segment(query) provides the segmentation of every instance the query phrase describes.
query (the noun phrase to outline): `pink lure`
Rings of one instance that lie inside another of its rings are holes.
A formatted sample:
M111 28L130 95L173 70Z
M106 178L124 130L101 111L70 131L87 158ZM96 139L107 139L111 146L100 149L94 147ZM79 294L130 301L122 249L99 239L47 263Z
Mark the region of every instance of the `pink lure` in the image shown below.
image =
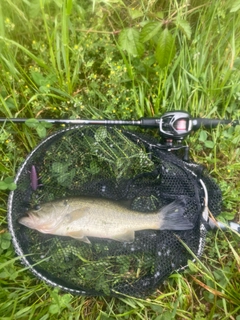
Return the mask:
M33 164L31 167L30 176L31 183L30 184L33 190L36 191L39 186L38 181L38 177L37 173L36 168Z

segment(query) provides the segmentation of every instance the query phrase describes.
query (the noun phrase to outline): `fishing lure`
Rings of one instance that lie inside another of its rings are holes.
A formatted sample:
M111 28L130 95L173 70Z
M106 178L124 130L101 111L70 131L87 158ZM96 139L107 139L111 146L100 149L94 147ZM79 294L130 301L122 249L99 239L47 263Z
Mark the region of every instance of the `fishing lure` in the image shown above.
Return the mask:
M39 186L41 186L43 185L38 183L39 177L38 179L37 171L35 165L33 165L31 166L30 177L31 182L30 184L33 191L36 191L37 190Z

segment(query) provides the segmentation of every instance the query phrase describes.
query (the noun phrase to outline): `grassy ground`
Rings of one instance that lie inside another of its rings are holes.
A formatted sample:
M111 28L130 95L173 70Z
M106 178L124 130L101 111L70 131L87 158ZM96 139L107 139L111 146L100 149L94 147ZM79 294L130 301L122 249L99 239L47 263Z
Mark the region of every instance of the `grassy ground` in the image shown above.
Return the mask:
M158 116L169 110L178 109L186 110L194 116L240 119L240 1L205 1L163 1L146 0L136 1L107 0L103 1L45 0L7 0L0 3L0 116L4 117L137 119L143 116ZM7 227L6 215L8 191L14 187L12 179L21 163L41 138L55 130L42 125L29 126L6 123L0 126L1 173L0 194L0 319L117 319L121 317L125 319L240 319L240 272L239 235L228 232L209 233L203 258L195 264L189 262L189 269L181 274L174 274L147 300L129 298L77 297L49 287L44 283L39 281L21 266L13 250ZM200 130L188 138L192 159L205 165L221 187L223 194L223 211L220 219L234 219L239 222L240 176L240 126L233 128L220 128L210 131Z

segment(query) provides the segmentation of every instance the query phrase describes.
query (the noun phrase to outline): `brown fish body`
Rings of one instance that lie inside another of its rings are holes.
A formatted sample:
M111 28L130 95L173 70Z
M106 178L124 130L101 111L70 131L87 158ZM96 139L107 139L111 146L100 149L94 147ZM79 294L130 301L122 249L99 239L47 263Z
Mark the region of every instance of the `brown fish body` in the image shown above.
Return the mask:
M117 202L103 199L85 198L72 198L74 199L56 201L43 204L38 211L29 211L28 216L18 219L20 223L30 228L38 230L39 232L63 236L69 236L80 240L89 243L88 237L104 238L129 242L134 240L135 235L135 231L146 230L157 230L162 229L182 230L189 229L193 227L191 223L183 217L184 208L181 202L175 201L162 208L156 213L147 214L134 211L127 208L121 205Z

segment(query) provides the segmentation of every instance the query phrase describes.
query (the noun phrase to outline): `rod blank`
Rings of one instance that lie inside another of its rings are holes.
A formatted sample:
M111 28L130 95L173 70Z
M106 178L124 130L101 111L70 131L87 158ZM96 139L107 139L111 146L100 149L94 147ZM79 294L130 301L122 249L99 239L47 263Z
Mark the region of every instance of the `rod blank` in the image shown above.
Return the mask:
M72 119L35 119L38 120L40 122L46 122L56 124L82 124L87 125L92 124L111 125L113 124L118 125L140 125L140 121L136 121L112 120L94 120ZM7 118L9 119L4 118L0 118L0 122L4 122L23 123L30 119L24 118Z
M139 120L103 120L81 119L35 119L41 122L46 122L54 124L62 124L83 125L131 125L135 126L154 127L158 127L159 125L159 118L143 118ZM19 123L25 123L25 122L30 119L24 118L0 118L0 123L6 122Z

